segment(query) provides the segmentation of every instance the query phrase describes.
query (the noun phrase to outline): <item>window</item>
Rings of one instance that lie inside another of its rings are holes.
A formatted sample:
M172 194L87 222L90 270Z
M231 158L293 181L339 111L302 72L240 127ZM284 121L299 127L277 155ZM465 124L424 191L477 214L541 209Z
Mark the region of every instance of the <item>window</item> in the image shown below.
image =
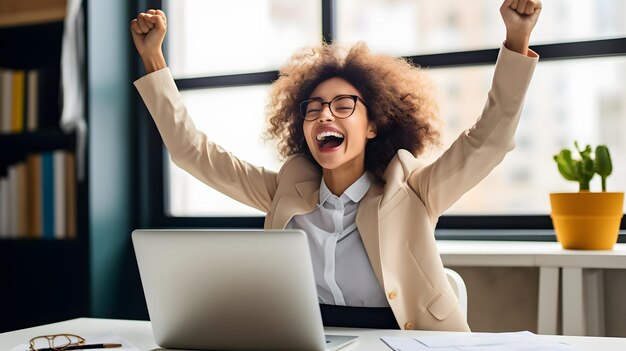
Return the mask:
M537 66L525 103L521 121L516 133L516 147L490 175L461 198L447 213L461 215L544 215L550 212L548 193L562 191L578 191L577 183L563 181L552 158L562 147L574 148L573 140L594 145L601 143L609 145L614 166L613 174L608 178L609 190L626 189L626 168L619 165L626 165L626 143L620 132L626 129L626 87L623 83L626 78L626 56L561 61L546 61ZM493 72L493 66L446 68L431 69L430 73L439 88L442 103L441 111L447 123L443 149L447 148L462 131L472 126L482 110L490 85ZM599 177L595 177L590 189L598 191L601 187Z
M255 85L253 86L189 90L182 93L185 104L194 117L194 124L212 140L241 159L278 171L280 164L277 156L275 143L263 142L260 134L264 127L263 110L269 87L265 85ZM168 159L170 180L169 184L169 214L173 216L239 216L252 215L261 216L265 214L240 203L210 188L176 166ZM233 106L237 107L235 112Z
M322 39L347 44L360 40L366 41L372 50L406 57L428 69L438 86L442 116L446 124L444 143L445 148L480 115L490 86L495 58L505 35L505 28L499 13L500 0L481 1L469 8L454 0L320 0L241 0L224 2L193 0L178 0L165 3L169 21L166 56L188 108L197 126L223 147L243 159L276 170L280 165L273 145L261 142L268 88L282 63L299 47L320 43ZM546 1L531 42L542 57L534 76L516 137L517 148L480 184L466 195L441 218L440 227L484 228L495 218L502 217L499 226L510 228L548 228L548 192L577 190L576 184L562 180L551 157L563 147L571 147L574 139L583 144L607 144L613 153L614 173L609 179L609 188L620 191L626 187L626 144L618 134L626 128L626 26L620 15L626 11L626 3L618 0L584 0L573 5L565 0ZM166 195L159 199L162 216L158 223L193 223L208 227L221 218L220 225L241 225L241 218L261 218L263 214L222 196L177 168L165 157L150 169L165 173L166 177L156 177L151 188ZM435 158L443 150L433 150L429 157ZM184 222L185 217L195 217L195 222ZM237 111L228 108L236 103Z
M499 11L502 0L486 0L460 5L457 0L340 0L336 2L337 22L337 43L351 43L361 40L365 41L373 49L391 54L404 56L448 52L474 50L496 47L503 41L506 32ZM571 1L563 0L544 1L541 17L533 33L532 45L616 37L626 35L626 23L623 19L623 15L626 11L626 4L618 0L579 0L573 7Z
M168 2L168 62L175 78L182 78L275 70L300 46L318 44L321 40L321 7L315 1L303 0L231 0L227 1L181 0Z

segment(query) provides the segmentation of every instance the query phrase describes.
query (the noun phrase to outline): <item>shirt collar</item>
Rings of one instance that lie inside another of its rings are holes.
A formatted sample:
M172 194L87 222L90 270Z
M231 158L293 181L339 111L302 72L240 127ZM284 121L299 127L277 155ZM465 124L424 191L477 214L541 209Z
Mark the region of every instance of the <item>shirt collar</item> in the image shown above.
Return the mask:
M358 203L365 195L371 186L372 182L369 176L369 172L365 172L361 177L356 180L353 184L349 186L341 196L340 198L344 199L346 197L355 203ZM323 204L332 195L333 195L325 183L322 176L320 187L319 196L319 204Z

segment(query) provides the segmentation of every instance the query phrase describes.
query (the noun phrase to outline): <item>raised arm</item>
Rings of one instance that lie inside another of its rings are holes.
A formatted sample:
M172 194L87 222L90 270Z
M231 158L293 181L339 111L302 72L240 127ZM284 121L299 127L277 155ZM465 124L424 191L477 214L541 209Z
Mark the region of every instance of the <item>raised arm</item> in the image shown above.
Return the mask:
M529 38L541 9L541 2L537 0L505 0L500 10L507 30L506 40L499 54L495 69L492 86L482 113L475 125L463 132L444 154L431 164L410 174L408 184L424 202L429 211L431 219L435 220L464 194L488 175L502 160L507 153L514 148L514 135L520 118L525 97L538 57L535 53L528 49Z
M143 61L147 74L134 83L155 122L161 136L175 164L209 186L240 202L264 212L269 210L277 185L277 174L238 159L208 139L206 135L197 129L189 115L163 56L162 45L166 31L167 16L160 10L150 10L145 13L141 13L131 21L131 31L134 43Z

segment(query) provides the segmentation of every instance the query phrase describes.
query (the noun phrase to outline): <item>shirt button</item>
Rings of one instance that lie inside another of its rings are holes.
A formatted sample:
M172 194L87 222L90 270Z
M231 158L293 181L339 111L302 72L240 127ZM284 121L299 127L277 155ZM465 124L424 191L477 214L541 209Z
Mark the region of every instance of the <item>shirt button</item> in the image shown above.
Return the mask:
M394 290L388 293L388 295L389 299L395 299L397 296L397 292L398 291Z
M407 330L412 330L413 328L413 324L409 322L407 322L406 324L405 322L404 329Z

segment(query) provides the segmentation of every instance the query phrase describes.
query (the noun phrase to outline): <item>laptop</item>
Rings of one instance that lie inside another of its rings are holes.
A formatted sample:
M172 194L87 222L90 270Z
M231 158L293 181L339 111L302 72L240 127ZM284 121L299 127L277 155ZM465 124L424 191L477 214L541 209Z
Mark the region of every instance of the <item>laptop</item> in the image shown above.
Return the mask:
M320 312L307 238L304 232L299 230L268 231L260 230L136 230L131 234L156 344L164 348L218 350L337 350L357 340L355 336L325 335Z

